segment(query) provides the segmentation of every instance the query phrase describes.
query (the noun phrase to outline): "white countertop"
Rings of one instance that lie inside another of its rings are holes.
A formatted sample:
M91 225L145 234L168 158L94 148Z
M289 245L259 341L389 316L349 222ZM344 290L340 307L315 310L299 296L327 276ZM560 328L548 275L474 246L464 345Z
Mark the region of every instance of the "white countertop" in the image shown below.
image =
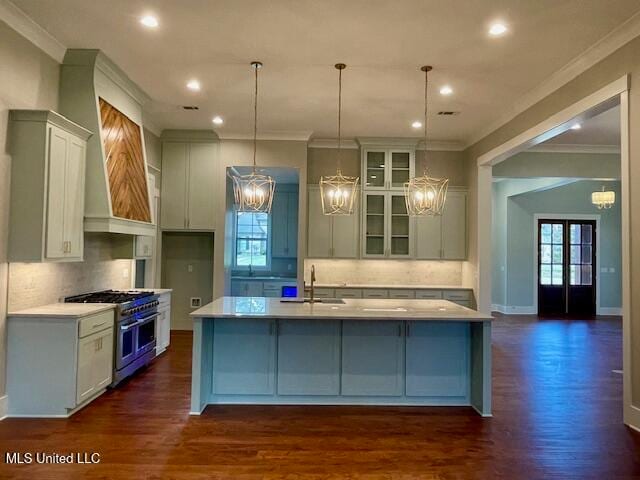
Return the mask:
M172 292L172 289L162 288L135 288L127 290L129 291L152 292L153 292L159 295Z
M54 304L45 305L17 311L9 312L7 317L24 318L44 317L53 318L78 318L88 316L115 308L116 304L96 303L52 303Z
M370 289L399 289L422 290L472 290L472 287L445 285L420 285L396 284L392 285L388 284L337 284L315 283L315 288L347 288ZM308 283L306 287L311 287Z
M279 298L250 297L221 297L191 313L191 317L208 318L234 318L251 317L287 319L344 319L367 320L410 320L433 321L443 320L452 321L491 321L492 317L445 300L391 299L344 299L344 304L320 303L282 303Z

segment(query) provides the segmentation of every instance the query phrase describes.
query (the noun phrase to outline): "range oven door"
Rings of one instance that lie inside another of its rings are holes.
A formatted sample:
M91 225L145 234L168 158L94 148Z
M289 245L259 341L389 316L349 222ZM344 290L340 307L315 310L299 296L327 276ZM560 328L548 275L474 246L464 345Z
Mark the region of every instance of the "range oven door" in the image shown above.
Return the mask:
M138 329L138 321L134 318L129 319L119 323L117 329L117 339L115 360L116 366L116 370L120 370L125 367L137 357L137 347L138 341L137 337Z
M136 347L136 356L138 357L156 348L156 320L159 315L157 312L137 320L138 321L137 326Z

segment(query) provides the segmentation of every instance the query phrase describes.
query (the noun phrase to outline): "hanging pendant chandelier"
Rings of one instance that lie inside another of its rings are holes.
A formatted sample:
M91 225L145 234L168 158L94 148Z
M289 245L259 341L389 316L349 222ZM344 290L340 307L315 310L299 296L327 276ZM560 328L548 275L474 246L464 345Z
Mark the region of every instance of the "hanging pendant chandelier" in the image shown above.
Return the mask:
M232 176L236 208L240 212L270 213L275 189L275 181L271 176L258 173L256 163L257 141L257 113L258 91L258 72L262 67L262 63L257 61L250 63L254 70L255 78L254 101L254 121L253 144L253 169L251 174L245 175L236 175Z
M427 157L428 153L427 140L427 112L428 72L432 70L432 66L422 66L421 71L425 72L424 115L424 127L425 167L423 175L419 177L414 177L404 184L404 188L407 211L410 216L425 216L429 215L434 216L441 215L445 204L449 180L446 178L434 178L429 176L427 170Z
M592 193L591 198L592 204L596 206L599 209L610 209L615 203L615 191L605 191L605 187L603 186L601 191L597 191Z
M338 137L337 170L336 175L332 176L322 176L319 183L323 213L326 215L349 215L353 214L359 181L359 177L343 176L341 170L341 106L342 72L346 67L344 63L339 63L334 66L339 72L338 116Z

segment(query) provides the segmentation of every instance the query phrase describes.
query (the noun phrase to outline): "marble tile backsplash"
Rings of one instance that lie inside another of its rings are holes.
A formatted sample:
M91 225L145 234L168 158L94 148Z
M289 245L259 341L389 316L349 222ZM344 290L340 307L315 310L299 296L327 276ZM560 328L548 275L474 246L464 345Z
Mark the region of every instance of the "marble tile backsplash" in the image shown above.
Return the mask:
M461 286L463 278L462 271L463 262L455 261L406 261L384 260L359 260L305 259L305 280L309 282L311 265L314 264L316 268L316 278L318 284L341 284L386 285L410 285L421 286L438 285Z
M131 287L131 260L115 260L111 258L111 244L108 234L85 234L84 257L84 262L56 263L9 263L8 298L8 311L14 311L56 302L62 297L92 291L111 288L118 289L126 289Z

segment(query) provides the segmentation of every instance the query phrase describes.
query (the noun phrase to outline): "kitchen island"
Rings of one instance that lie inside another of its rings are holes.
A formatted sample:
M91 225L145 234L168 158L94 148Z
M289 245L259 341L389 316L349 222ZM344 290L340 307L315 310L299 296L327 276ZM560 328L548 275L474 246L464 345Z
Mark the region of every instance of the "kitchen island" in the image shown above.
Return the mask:
M491 317L445 300L354 299L338 300L323 299L323 303L286 303L277 298L249 297L222 297L192 313L194 324L191 403L191 414L199 415L208 404L273 404L471 406L482 416L491 416Z

